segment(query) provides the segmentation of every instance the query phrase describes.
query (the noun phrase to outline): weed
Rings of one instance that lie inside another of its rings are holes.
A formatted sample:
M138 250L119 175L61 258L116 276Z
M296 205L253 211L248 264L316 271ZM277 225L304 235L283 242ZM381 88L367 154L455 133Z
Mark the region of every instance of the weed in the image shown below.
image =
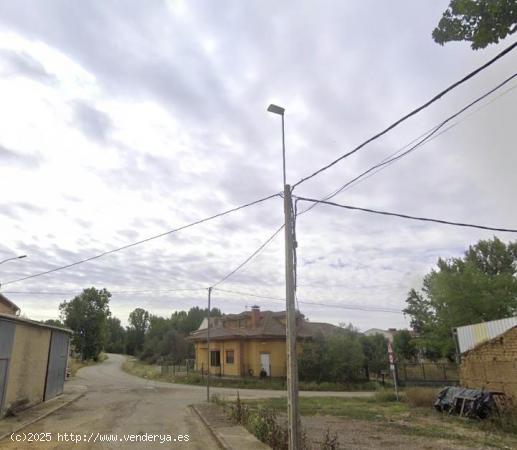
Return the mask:
M414 387L410 388L405 388L405 396L409 404L414 407L432 407L433 404L437 397L439 390L437 389L421 387Z
M331 436L330 430L328 427L323 441L321 447L322 450L335 450L339 449L338 435L335 431Z
M394 391L390 390L380 390L374 393L374 400L377 402L394 402L398 400L396 395Z

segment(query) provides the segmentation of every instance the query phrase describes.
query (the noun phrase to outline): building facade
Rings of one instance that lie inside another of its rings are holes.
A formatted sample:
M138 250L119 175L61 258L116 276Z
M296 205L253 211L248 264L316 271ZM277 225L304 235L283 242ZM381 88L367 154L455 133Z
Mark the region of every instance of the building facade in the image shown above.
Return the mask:
M23 409L52 398L62 393L65 380L70 336L72 332L70 330L51 326L12 315L0 313L0 417L4 416L8 411L15 411Z
M286 311L275 312L271 311L261 311L258 306L253 306L251 310L238 314L226 315L220 318L212 318L210 328L210 355L207 354L207 320L203 322L198 330L194 331L187 339L194 343L196 356L196 368L206 373L208 366L211 374L236 377L255 376L285 377L287 372L286 341ZM310 339L317 333L328 335L336 332L339 328L333 325L324 323L315 323L305 320L304 316L298 313L297 318L297 335L299 343Z
M486 390L503 392L514 399L517 399L517 326L514 326L498 336L483 342L474 347L463 354L460 369L460 382L462 386L470 388L486 389Z

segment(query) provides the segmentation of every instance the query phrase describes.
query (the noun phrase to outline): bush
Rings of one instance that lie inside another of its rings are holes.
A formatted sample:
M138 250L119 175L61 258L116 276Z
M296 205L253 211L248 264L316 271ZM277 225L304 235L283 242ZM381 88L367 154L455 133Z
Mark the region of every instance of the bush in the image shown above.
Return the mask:
M394 391L392 390L380 390L374 393L374 400L377 402L393 402L397 401L397 397Z
M420 387L414 387L405 389L405 394L407 401L411 406L416 407L432 407L432 406L438 395L439 389Z

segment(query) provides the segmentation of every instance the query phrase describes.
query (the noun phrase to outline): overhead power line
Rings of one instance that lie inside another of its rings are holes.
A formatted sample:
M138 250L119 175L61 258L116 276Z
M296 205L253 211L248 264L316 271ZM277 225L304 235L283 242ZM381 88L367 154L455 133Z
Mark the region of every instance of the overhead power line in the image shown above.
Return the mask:
M201 291L205 291L207 288L189 288L167 289L159 289L129 290L115 291L109 290L110 293L118 295L133 294L158 293L184 292ZM82 290L78 290L76 291L1 291L2 294L37 295L62 295L66 296L73 295L80 295Z
M480 96L464 107L415 139L401 149L403 150L412 144L412 146L402 153L398 151L368 169L352 179L330 194L323 198L323 200L328 200L334 197L347 188L356 183L368 175L372 176L374 171L384 168L414 151L429 142L436 137L449 130L452 126L444 130L441 129L448 123L514 79L517 75L517 73L509 77L492 89ZM211 287L215 287L221 284L241 269L264 249L278 234L284 227L283 225L277 230L256 250L237 267L216 283ZM315 202L305 210L295 215L301 215L309 211L319 204Z
M283 230L285 225L283 223L276 231L247 258L233 270L226 275L216 283L211 286L214 288L219 285L225 281L242 268L250 261L262 251L276 236Z
M314 202L351 210L356 210L370 213L396 217L413 220L437 223L442 224L455 226L472 228L495 231L517 233L517 229L503 228L472 224L436 219L414 216L403 214L358 207L340 204L332 202L302 197L295 197L301 201Z
M454 124L447 128L442 130L444 126L481 101L498 90L517 77L517 73L514 73L496 86L474 100L429 130L424 133L401 149L403 150L411 144L410 148L404 151L399 150L393 154L363 172L346 183L330 194L323 198L323 200L328 200L334 197L347 188L365 177L378 169L384 168L389 165L401 159L450 129L458 123ZM315 207L318 204L316 203L299 214L304 213ZM500 95L503 95L509 92L517 86L514 86Z
M473 77L488 67L511 51L517 46L517 42L515 42L498 54L493 58L464 77L451 85L437 94L425 103L413 110L396 121L380 132L371 137L350 151L342 155L330 163L326 165L309 175L300 180L293 185L293 189L302 183L314 177L322 172L327 170L339 162L355 153L370 143L384 135L396 127L400 124L428 107L446 94Z
M277 193L254 201L225 211L171 230L122 246L75 262L46 271L8 281L1 285L8 285L59 271L85 263L105 256L111 254L145 243L174 233L209 221L223 216L228 214L265 201L281 195Z
M380 312L402 314L402 310L393 308L378 306L355 305L343 303L334 303L334 304L322 302L299 300L300 304L329 308L353 310L373 312ZM263 295L240 291L217 288L213 290L226 293L243 296L248 296L260 299L276 301L285 303L285 299L277 297Z

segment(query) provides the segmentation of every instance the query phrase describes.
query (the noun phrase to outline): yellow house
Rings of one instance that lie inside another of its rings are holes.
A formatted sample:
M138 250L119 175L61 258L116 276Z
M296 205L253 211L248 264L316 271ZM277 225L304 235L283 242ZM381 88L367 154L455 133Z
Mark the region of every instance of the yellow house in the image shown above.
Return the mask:
M239 314L232 314L212 319L210 325L210 373L223 376L261 376L286 377L286 312L261 311L258 306L253 306L250 311L246 311ZM206 318L197 331L192 332L187 339L195 344L196 368L206 373L208 364L207 351L207 323ZM310 322L306 320L302 314L298 313L297 318L297 329L298 343L312 338L317 333L329 335L339 328L331 324Z

